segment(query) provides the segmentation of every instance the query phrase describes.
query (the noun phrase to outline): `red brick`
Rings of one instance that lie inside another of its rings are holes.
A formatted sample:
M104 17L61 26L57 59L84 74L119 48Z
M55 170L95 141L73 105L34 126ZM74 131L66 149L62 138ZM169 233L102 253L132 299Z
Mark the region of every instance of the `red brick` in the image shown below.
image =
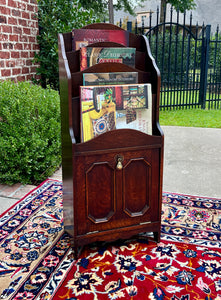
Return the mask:
M11 7L17 7L17 5L16 1L10 0L8 0L8 6Z
M6 0L1 0L1 5L6 5Z
M25 81L26 79L24 75L22 76L18 76L17 79L19 81Z
M22 18L26 19L30 19L30 14L27 12L22 12Z
M8 41L8 35L0 33L0 41Z
M22 69L22 74L28 74L29 72L29 68L25 67L23 68Z
M8 24L13 25L17 25L17 19L13 17L9 17L8 20Z
M6 42L7 43L3 43L3 49L11 49L9 50L13 49L13 44L12 43Z
M22 16L21 15L21 12L17 9L12 9L12 15L18 17Z
M13 33L22 34L22 28L20 27L15 26L17 27L13 27Z
M15 67L15 60L7 60L6 63L6 67L10 67L11 68Z
M0 58L3 59L9 59L10 57L10 53L7 51L1 51L0 54Z
M7 23L6 17L4 16L0 16L0 23Z
M36 73L36 68L38 67L34 66L32 67L30 67L30 72L32 73Z
M22 51L21 54L21 58L29 58L29 52L27 51Z
M28 37L23 35L21 35L19 39L20 42L24 43L28 43Z
M33 50L39 50L39 45L37 44L33 44L32 46Z
M5 67L5 62L6 61L2 60L0 62L0 67L3 68Z
M23 19L19 19L18 22L19 25L26 27L27 25L27 21Z
M36 42L36 38L32 36L29 36L28 39L29 43L35 43Z
M18 59L17 58L16 63L17 68L19 65L19 67L23 67L24 65L24 63L22 59Z
M11 41L18 42L18 35L12 34L10 35L9 36L9 40Z
M16 43L14 47L15 50L22 50L23 48L23 44L21 43Z
M20 75L21 73L21 69L19 68L13 68L12 71L12 75Z
M8 15L9 16L11 11L8 7L4 6L1 5L3 4L4 5L2 2L4 0L1 0L1 3L0 9L1 15Z
M26 77L27 82L28 81L31 81L33 77L33 74L28 74Z
M25 34L30 35L31 31L29 28L23 28L23 34Z
M27 26L27 21L23 19L18 19L18 24L25 27Z
M27 59L26 62L26 66L31 66L32 64L32 59Z
M7 25L2 25L1 28L2 32L7 33L12 33L12 27Z
M33 5L28 4L27 6L27 10L30 12L35 12L35 6Z
M2 77L12 76L11 75L11 69L4 69L6 70L2 70L1 73Z
M18 51L11 51L11 58L20 58L20 52Z
M24 50L29 50L30 51L32 47L32 45L27 43L23 45L25 46L24 47L23 46Z
M21 10L25 11L26 9L26 4L24 3L20 3L18 0L17 3L17 7Z

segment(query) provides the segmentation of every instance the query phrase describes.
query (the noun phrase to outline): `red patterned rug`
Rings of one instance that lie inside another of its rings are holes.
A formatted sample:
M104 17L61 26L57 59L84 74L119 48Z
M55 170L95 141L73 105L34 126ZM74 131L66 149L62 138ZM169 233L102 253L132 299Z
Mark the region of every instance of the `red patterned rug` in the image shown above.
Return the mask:
M63 231L62 196L62 182L48 180L28 195L0 217L0 299L26 300L37 299L68 299L72 300L129 299L148 299L153 300L157 299L186 300L190 299L221 300L221 253L220 249L221 235L221 199L213 199L174 194L164 193L163 198L161 242L157 244L152 238L144 239L137 237L136 239L107 244L103 243L90 245L84 248L78 260L74 260L70 244L69 236Z

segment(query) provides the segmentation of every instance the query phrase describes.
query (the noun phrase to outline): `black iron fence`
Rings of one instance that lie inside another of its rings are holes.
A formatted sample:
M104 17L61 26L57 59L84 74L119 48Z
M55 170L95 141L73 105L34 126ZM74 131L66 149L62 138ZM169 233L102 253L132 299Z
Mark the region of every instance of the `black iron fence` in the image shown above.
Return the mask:
M211 108L221 108L221 36L218 25L215 34L211 34L211 25L192 25L192 15L190 15L190 19L186 22L186 14L183 15L183 21L181 25L180 21L179 12L175 12L176 16L176 22L173 21L173 12L171 8L170 21L159 23L159 10L157 10L155 17L156 24L154 26L151 13L149 19L149 24L145 25L143 21L140 27L137 21L126 23L127 30L137 33L145 34L148 37L152 54L156 61L161 73L161 109L184 108L192 107Z

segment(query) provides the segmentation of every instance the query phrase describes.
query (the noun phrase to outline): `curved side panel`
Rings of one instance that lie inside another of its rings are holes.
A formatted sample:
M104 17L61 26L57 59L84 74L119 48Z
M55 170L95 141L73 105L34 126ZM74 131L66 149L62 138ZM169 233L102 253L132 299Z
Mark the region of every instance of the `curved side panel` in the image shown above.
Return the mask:
M131 159L128 163L124 168L123 184L124 206L124 212L131 217L142 216L147 212L150 205L151 178L151 165L143 158L136 159Z
M101 162L95 163L86 171L86 198L87 216L92 222L97 223L106 222L110 220L113 215L115 211L115 176L114 169L106 162Z

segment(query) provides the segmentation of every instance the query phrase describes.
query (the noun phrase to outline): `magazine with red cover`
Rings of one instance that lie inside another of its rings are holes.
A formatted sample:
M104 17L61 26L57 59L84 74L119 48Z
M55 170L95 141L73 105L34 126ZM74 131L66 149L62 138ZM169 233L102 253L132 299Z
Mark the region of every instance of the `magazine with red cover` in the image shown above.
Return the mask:
M72 30L72 34L73 46L72 44L73 51L80 49L82 47L84 47L94 43L101 42L113 42L121 44L125 46L128 46L129 42L129 32L124 30L116 30L86 29L74 29Z

